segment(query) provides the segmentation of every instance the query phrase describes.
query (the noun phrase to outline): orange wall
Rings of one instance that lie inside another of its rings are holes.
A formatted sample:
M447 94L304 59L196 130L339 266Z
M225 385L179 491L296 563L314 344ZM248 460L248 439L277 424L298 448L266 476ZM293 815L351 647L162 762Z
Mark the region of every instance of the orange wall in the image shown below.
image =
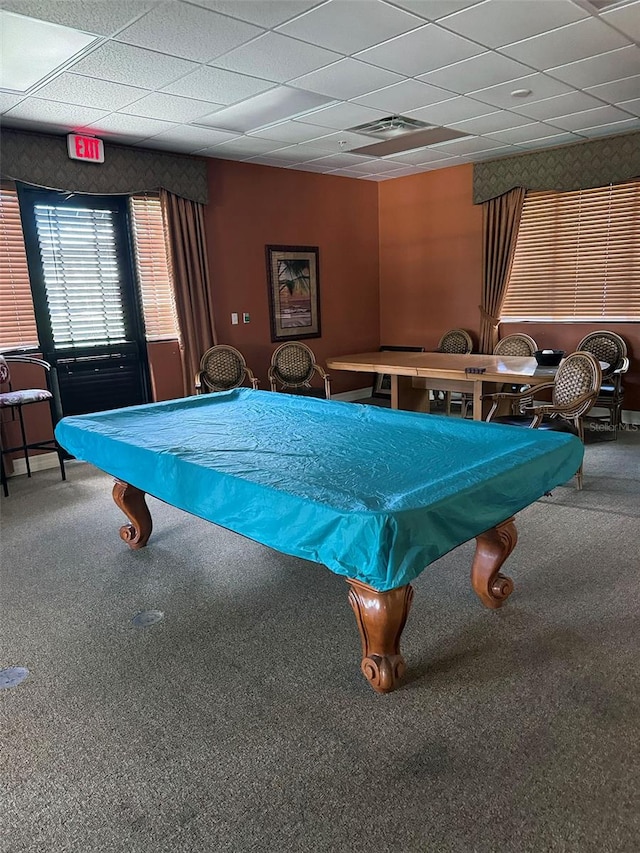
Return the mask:
M472 203L472 165L464 165L381 183L379 200L380 218L380 282L381 342L391 345L424 345L428 350L436 347L441 334L449 328L463 327L478 341L482 272L482 208ZM571 352L588 332L603 328L614 330L625 339L629 348L631 365L625 380L625 409L640 410L640 323L607 324L592 323L542 324L537 323L505 324L501 329L501 336L520 331L530 334L541 347L559 348Z
M220 160L211 160L209 166L209 203L206 214L208 251L218 342L234 346L241 350L263 389L268 388L267 372L272 352L280 344L271 340L265 250L266 245L319 246L319 270L322 337L306 340L323 367L328 356L377 349L379 342L378 230L378 188L375 182ZM332 375L332 391L338 392L363 386L362 378L334 371ZM231 312L240 314L240 325L231 325ZM242 312L250 313L250 324L242 324Z

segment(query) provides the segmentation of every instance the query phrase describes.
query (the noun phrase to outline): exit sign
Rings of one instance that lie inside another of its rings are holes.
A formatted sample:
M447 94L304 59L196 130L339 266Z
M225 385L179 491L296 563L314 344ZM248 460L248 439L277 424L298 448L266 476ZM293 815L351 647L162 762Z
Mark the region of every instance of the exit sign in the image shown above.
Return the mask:
M89 162L104 163L104 148L102 140L92 137L73 134L68 134L67 139L68 153L70 158Z

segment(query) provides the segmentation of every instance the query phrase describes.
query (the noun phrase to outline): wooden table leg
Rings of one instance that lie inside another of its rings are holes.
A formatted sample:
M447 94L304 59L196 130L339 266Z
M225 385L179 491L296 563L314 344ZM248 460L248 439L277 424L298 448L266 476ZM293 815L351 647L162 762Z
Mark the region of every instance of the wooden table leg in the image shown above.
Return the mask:
M516 545L517 539L517 532L513 517L475 537L477 543L471 573L472 587L484 605L492 609L499 609L515 588L513 582L508 576L500 574L499 570Z
M407 585L385 592L380 592L368 585L353 579L346 579L350 587L348 598L356 617L362 643L362 655L361 670L374 690L380 693L385 693L394 690L406 669L405 661L400 652L400 638L404 628L413 597L413 587Z
M114 501L129 519L131 524L122 525L119 532L122 539L134 550L140 549L146 545L152 531L152 519L145 500L145 492L125 482L116 480L112 492Z

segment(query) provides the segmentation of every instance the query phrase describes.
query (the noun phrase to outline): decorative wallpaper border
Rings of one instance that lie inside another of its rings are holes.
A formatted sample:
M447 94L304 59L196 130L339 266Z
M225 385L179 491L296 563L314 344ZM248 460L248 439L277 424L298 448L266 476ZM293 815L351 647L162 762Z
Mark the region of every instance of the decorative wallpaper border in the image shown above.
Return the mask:
M501 195L515 187L521 186L529 190L548 190L569 191L591 188L624 181L640 177L640 132L635 132L592 140L474 164L473 175L473 203L478 204Z
M2 129L0 141L1 147L0 175L5 179L15 180L50 189L96 194L117 194L126 195L155 191L162 187L176 195L204 204L208 202L207 162L202 158L104 143L105 162L100 165L68 159L66 136L55 136L30 132Z

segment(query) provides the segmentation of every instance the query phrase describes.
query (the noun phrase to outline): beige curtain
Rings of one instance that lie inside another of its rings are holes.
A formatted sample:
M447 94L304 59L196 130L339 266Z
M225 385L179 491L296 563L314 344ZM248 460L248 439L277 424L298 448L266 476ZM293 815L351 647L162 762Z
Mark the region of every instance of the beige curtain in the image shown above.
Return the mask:
M526 190L522 187L517 187L502 195L491 199L483 203L483 274L482 303L479 307L481 315L480 330L480 353L492 353L497 342L500 311L505 297L509 274L513 260Z
M175 289L176 307L180 329L184 392L188 396L195 393L195 377L203 353L216 343L216 338L206 248L204 205L175 195L164 189L159 189L171 258Z

